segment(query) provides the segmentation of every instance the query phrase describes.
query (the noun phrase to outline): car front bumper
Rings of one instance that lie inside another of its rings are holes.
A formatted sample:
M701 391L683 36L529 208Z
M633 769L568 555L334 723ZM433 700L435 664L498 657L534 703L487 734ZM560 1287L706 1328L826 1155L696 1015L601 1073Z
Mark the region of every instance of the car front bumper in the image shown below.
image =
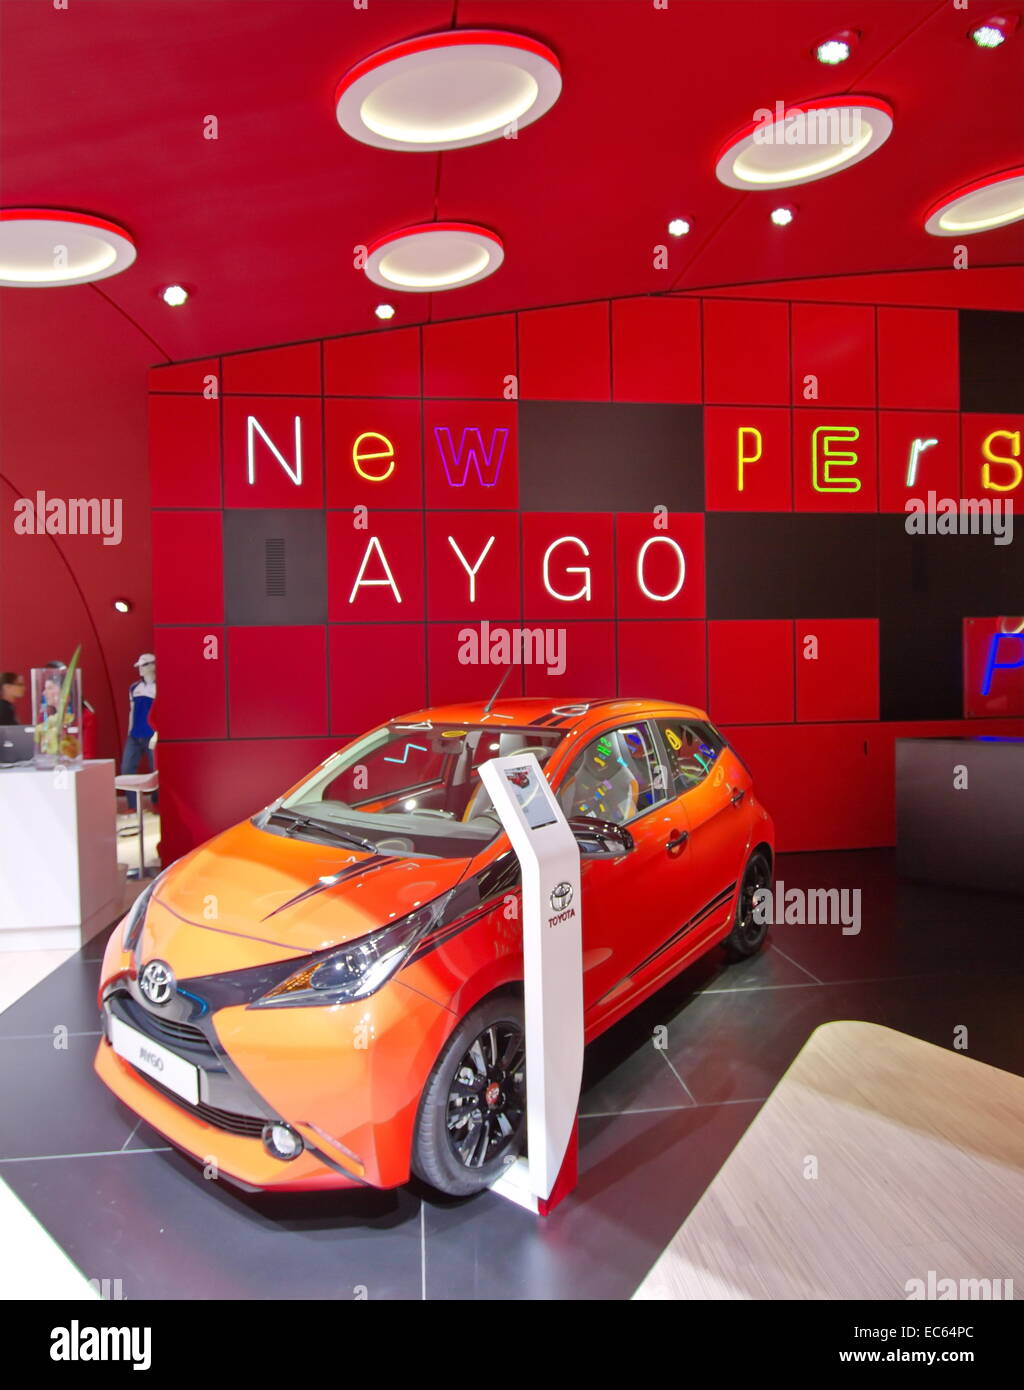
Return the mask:
M120 950L116 929L105 957L100 995L104 1033L95 1058L95 1071L113 1093L171 1143L198 1161L210 1177L221 1177L249 1190L304 1190L361 1186L391 1188L408 1181L414 1125L421 1093L440 1050L457 1021L452 1012L395 979L366 1000L343 1005L281 1008L225 1007L203 1021L207 1043L181 1043L168 1036L166 1018L144 1004L137 989L132 958ZM199 1104L180 1099L118 1054L109 1041L111 1018L117 1017L200 1071ZM265 1123L283 1120L302 1136L304 1147L296 1159L282 1160L266 1150L261 1137Z

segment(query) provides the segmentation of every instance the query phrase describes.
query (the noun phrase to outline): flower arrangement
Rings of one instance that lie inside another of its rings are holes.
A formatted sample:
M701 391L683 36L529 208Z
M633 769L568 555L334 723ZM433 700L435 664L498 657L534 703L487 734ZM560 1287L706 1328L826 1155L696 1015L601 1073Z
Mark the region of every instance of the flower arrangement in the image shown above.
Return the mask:
M49 668L32 671L35 724L36 766L52 766L58 763L80 762L82 758L81 725L81 673L78 666L81 650L80 643L62 677L59 669Z

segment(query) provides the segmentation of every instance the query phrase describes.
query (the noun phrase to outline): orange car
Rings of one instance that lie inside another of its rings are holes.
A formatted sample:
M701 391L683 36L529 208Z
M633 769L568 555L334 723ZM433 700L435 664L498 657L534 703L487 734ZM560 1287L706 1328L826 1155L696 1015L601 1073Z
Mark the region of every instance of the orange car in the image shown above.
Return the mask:
M756 952L768 930L752 901L771 881L774 831L741 760L699 710L652 700L609 699L564 705L528 698L429 709L392 720L334 754L277 801L176 862L148 887L107 943L99 993L103 1030L95 1070L116 1095L177 1147L248 1190L402 1185L413 1171L441 1191L467 1195L491 1183L523 1141L525 1081L519 867L478 773L488 758L530 750L541 763L581 844L585 1034L589 1042L719 941L736 957Z

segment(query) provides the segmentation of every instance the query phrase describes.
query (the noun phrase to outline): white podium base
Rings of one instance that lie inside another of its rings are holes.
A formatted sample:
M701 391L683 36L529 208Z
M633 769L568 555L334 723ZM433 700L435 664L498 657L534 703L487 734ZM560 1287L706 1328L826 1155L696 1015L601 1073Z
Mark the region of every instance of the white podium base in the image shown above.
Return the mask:
M114 778L114 761L91 761L74 770L37 770L31 767L7 769L0 774L0 951L78 948L119 917L123 890L117 860Z
M491 1186L491 1190L535 1214L539 1214L539 1204L537 1198L531 1189L528 1158L520 1155Z

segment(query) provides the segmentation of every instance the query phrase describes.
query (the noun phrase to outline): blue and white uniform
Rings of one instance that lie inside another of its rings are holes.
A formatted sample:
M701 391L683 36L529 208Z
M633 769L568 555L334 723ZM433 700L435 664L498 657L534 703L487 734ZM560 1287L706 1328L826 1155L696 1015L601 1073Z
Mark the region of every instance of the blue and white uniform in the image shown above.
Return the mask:
M120 771L123 776L138 773L140 763L148 757L150 768L155 770L155 759L149 746L155 732L150 722L150 713L156 697L156 682L139 679L129 689L129 725L121 762ZM134 811L136 798L134 792L128 792L126 796L129 809Z
M149 723L149 714L156 697L156 682L148 682L140 679L131 686L129 692L130 708L128 733L131 738L145 740L147 746L155 731Z

